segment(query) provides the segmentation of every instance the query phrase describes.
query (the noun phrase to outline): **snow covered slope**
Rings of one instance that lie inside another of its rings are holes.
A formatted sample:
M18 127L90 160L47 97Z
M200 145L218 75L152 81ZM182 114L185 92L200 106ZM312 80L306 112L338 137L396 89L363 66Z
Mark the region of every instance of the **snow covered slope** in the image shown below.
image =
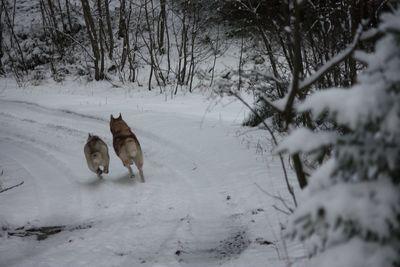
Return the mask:
M0 183L4 188L23 181L23 185L0 194L0 224L4 228L0 240L0 266L268 266L286 266L288 256L292 259L303 256L301 246L287 244L289 253L285 253L280 235L279 222L285 222L285 216L271 208L277 200L265 194L259 187L272 194L279 194L288 199L278 161L265 154L257 154L252 142L247 139L239 125L246 110L238 103L230 103L228 99L216 105L200 95L179 96L172 100L152 92L115 88L106 83L92 83L88 85L73 83L61 86L54 84L35 87L16 88L12 81L0 80L0 173ZM109 122L110 115L121 113L138 137L144 152L144 172L147 181L143 184L128 177L128 173L113 151ZM110 173L100 180L87 168L83 151L88 132L99 135L110 146ZM19 227L35 227L65 225L65 230L39 242L33 237L7 237L6 232Z

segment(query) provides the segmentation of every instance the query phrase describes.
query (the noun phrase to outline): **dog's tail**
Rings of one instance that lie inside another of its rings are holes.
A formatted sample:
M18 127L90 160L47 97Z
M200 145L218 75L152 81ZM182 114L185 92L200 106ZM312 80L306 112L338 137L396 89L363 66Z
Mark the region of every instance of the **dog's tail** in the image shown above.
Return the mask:
M95 152L91 154L93 164L96 166L99 166L101 164L102 160L102 156L100 152Z

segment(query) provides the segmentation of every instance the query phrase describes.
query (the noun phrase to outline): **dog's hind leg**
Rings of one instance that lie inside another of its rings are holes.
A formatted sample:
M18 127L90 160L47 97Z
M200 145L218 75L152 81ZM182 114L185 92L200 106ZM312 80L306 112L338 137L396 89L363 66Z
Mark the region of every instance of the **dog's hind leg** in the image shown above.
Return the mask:
M102 179L102 174L103 172L99 167L96 172L98 178L101 179Z
M107 166L104 166L104 171L103 172L107 174L109 173L109 165L105 165Z
M107 174L109 173L109 167L110 159L107 151L106 155L105 160L103 171L103 172Z
M141 179L141 182L144 183L145 181L145 180L143 172L143 162L142 158L138 157L140 158L135 158L134 161L136 166L139 171L139 175Z
M141 169L139 169L139 173L141 180L142 184L143 183L145 182L144 173L143 175L143 170Z
M127 167L129 172L130 178L134 178L135 176L130 165L125 165L125 167Z
M131 178L134 178L135 176L130 165L130 162L128 161L123 161L123 165L127 168L128 168L129 174Z

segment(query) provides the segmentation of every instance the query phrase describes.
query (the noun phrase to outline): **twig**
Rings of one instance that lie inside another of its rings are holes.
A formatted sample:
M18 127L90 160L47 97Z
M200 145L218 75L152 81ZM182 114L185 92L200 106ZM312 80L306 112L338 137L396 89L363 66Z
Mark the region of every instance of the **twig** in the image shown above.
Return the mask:
M261 117L244 99L235 92L231 91L227 93L234 96L244 104L261 122L265 127L271 136L274 143L277 147L278 143L277 140L272 130ZM297 202L294 191L292 187L289 182L289 180L286 169L282 154L278 152L278 155L284 174L285 181L289 192L293 199L295 206L296 208L297 206Z
M263 72L259 70L258 70L253 69L248 72L250 73L243 73L243 77L250 78L255 74L255 75L259 75L266 79L271 80L272 80L277 83L283 85L286 83L280 79L276 77L272 74L266 74Z
M294 12L293 23L293 42L294 40L293 49L293 68L292 79L289 93L287 97L287 101L285 106L284 113L287 125L291 124L292 114L292 110L295 97L298 93L299 90L300 78L303 74L303 70L301 48L300 26L299 23L300 17L299 12L299 4L297 1L293 1L293 8Z
M92 224L90 222L89 224L85 224L73 226L62 225L52 226L46 226L38 227L26 228L25 226L16 228L14 229L6 229L6 235L9 236L23 237L36 236L36 240L40 241L48 238L49 236L54 235L66 230L68 231L72 231L91 228Z
M284 213L286 215L290 215L294 212L288 212L280 208L275 205L271 206L278 211Z
M286 209L290 211L290 213L286 212L284 212L289 214L294 212L294 210L290 207L287 205L286 201L283 197L275 195L273 195L268 192L261 187L258 183L254 183L260 190L261 191L267 195L278 200L284 205Z
M22 185L23 183L24 185L24 181L22 181L22 182L18 184L4 189L0 190L0 193L2 193L6 191L10 190L14 188Z

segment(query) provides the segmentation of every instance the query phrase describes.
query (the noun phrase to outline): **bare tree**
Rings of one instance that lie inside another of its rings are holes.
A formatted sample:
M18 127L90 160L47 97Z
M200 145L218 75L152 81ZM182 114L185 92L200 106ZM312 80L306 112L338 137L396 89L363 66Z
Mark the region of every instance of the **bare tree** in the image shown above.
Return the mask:
M65 4L67 15L68 22L69 28L69 32L72 32L73 29L71 17L70 7L70 3L69 0L65 0Z
M96 80L102 80L104 77L104 64L102 69L99 65L100 59L101 61L101 56L99 44L99 38L96 29L90 6L88 0L81 0L81 2L83 10L84 18L88 34L92 48L93 53L94 57L95 79Z
M119 26L118 35L120 38L124 37L124 36L126 32L126 19L125 21L126 13L126 1L124 0L120 0L119 20Z
M114 42L114 40L112 28L110 13L109 8L109 4L108 0L104 0L104 8L107 25L108 41L108 48L109 52L108 55L110 60L114 59L113 58Z
M14 45L16 45L16 52L19 56L19 61L17 60L19 64L22 68L24 71L26 75L27 73L28 67L26 63L25 57L18 39L16 34L14 30L14 25L13 20L14 22L15 12L12 18L8 11L7 3L6 5L5 0L1 0L2 9L3 9L5 17L6 24L11 33L10 38L10 49L15 49ZM11 60L14 61L14 60L10 53L9 52L9 56L11 56ZM14 8L16 4L14 1Z
M0 5L0 74L4 74L5 71L3 67L2 61L3 55L4 57L3 42L3 24L2 20L3 12L3 5Z
M158 33L158 49L160 54L164 54L165 52L165 35L167 19L166 6L166 0L160 0L160 9Z
M105 53L104 52L105 34L103 18L103 10L101 0L97 0L98 16L98 34L99 38L100 54L100 80L104 79L104 73L105 65L104 58Z

